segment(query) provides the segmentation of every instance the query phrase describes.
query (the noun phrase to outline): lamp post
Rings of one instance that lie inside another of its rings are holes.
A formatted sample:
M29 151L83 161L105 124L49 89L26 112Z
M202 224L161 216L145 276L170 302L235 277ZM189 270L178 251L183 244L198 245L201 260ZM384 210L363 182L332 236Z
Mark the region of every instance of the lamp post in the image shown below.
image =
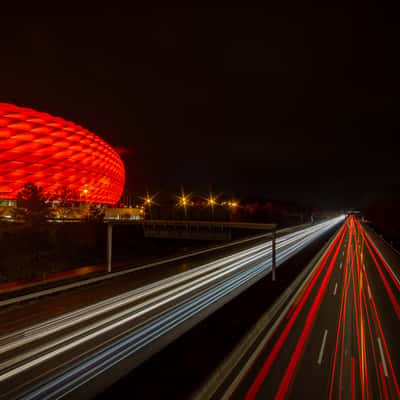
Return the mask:
M86 187L83 190L84 198L87 202L87 198L88 190ZM82 208L82 192L80 192L80 208ZM87 212L87 218L89 218L89 209Z
M276 232L274 228L272 235L272 281L275 281L276 279Z
M107 249L106 247L107 253L106 257L107 259L107 271L110 273L112 269L112 227L113 227L111 223L108 223L107 226Z
M144 214L146 214L148 209L150 216L151 220L153 218L152 213L152 206L156 204L155 201L156 196L157 198L158 193L152 195L151 196L147 190L145 197L139 197L143 200L143 204L140 207L143 211Z
M181 203L184 209L185 219L187 216L187 207L188 201L187 197L183 195L181 198Z
M144 202L145 206L148 207L150 216L150 219L152 219L152 210L151 205L153 204L153 200L152 197L148 196L150 195L148 193L147 195Z
M207 198L207 203L210 207L211 211L211 218L213 221L214 217L214 206L217 205L217 200L216 202L215 196L214 198L211 192L208 199Z
M80 191L79 194L80 208L81 206L82 202L81 198L82 200L82 191ZM88 191L89 190L85 187L83 190L84 196L86 198Z
M233 200L232 200L227 203L229 208L229 219L232 220L232 211L238 207L238 205L237 201Z
M190 200L188 195L183 194L180 196L178 196L178 206L183 207L184 210L185 218L187 217L187 207L190 203Z

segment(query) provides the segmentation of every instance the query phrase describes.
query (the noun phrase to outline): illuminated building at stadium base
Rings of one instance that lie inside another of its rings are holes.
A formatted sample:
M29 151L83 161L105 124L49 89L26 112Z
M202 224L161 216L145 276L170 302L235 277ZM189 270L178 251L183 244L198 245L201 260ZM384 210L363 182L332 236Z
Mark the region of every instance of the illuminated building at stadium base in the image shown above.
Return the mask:
M42 187L45 193L56 194L65 185L77 196L77 200L103 204L115 204L119 200L123 190L125 181L125 172L123 162L115 150L102 139L85 129L75 124L42 112L5 103L0 103L0 199L7 200L14 200L26 182L31 181L36 185Z

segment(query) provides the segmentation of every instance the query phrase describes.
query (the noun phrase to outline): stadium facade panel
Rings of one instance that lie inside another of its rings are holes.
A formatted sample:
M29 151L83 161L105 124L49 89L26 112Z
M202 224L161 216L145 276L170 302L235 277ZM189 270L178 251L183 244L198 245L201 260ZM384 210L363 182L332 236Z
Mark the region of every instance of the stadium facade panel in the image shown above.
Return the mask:
M45 192L54 195L58 193L63 185L67 185L81 201L105 204L114 204L119 200L123 190L125 181L125 171L123 163L119 155L112 147L99 137L78 125L48 114L6 103L0 103L0 199L15 199L18 193L28 181L42 187Z

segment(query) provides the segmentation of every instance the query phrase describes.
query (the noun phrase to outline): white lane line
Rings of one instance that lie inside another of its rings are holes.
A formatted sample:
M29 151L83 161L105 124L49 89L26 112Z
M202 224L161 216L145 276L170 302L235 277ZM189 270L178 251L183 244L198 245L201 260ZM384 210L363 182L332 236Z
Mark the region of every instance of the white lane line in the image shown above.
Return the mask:
M336 281L333 293L333 296L335 296L337 292L337 289L338 285Z
M388 377L388 372L386 362L384 355L382 346L381 339L378 337L377 339L380 352L382 363L383 368L385 377Z
M300 294L309 281L317 266L316 259L321 260L325 257L329 250L329 246L323 252L318 254L308 266L304 270L296 279L267 312L257 321L255 325L242 339L230 354L224 359L223 363L218 365L211 373L211 377L205 385L191 396L195 400L210 399L215 395L216 391L221 389L221 385L232 372L234 368L239 368L238 372L223 391L219 397L222 400L229 400L247 372L251 367L281 322L299 294ZM244 358L246 353L261 336L261 339L256 349L251 353L250 357ZM264 332L265 327L269 325L276 315L277 318L268 331ZM341 231L338 232L329 243L333 243ZM238 367L240 361L242 361L241 368Z
M339 268L340 269L342 269L343 263L342 261L340 265Z
M344 250L342 253L343 257L344 255Z
M363 268L365 272L365 264L363 264Z
M368 294L370 301L371 299L371 293L369 285L368 287Z
M319 365L322 363L322 360L325 346L326 342L326 341L328 330L326 329L324 333L324 334L322 342L321 347L319 354L318 361L317 361Z

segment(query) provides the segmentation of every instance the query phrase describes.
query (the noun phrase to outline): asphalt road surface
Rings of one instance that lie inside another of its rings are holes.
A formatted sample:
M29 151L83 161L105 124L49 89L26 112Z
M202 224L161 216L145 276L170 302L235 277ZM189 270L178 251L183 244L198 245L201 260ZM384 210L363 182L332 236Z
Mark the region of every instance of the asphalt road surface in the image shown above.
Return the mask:
M224 394L219 393L219 397L243 399L265 398L285 399L321 398L347 399L400 398L399 384L400 364L400 281L400 258L370 230L361 225L355 217L350 216L324 254L318 261L298 292L290 301L290 305L281 316L278 324L273 324L265 330L265 341L242 361L235 375L225 386Z
M132 368L150 356L267 274L271 271L271 241L266 242L201 265L195 268L153 283L123 293L58 316L54 318L13 331L0 338L0 398L10 398L19 397L36 399L84 396L88 398L120 377L125 368ZM277 238L277 265L296 254L333 227L341 223L341 217Z

